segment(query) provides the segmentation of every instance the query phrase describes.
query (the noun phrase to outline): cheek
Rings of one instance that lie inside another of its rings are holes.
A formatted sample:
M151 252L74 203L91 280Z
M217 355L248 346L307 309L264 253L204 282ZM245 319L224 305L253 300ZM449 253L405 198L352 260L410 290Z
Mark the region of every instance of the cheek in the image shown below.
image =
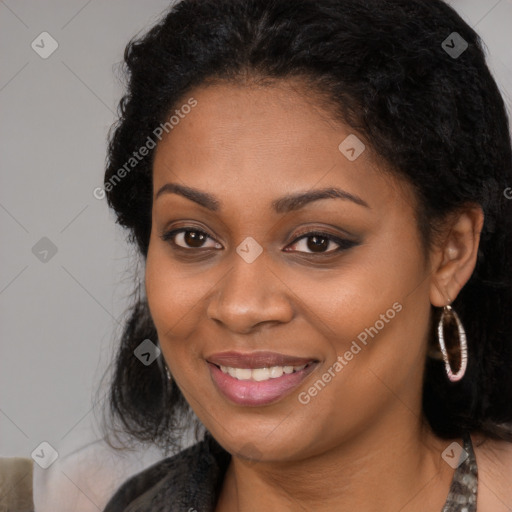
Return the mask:
M182 266L175 264L160 243L151 241L149 248L146 262L145 277L145 286L150 312L164 350L169 347L169 340L175 339L186 340L192 332L197 322L198 311L201 306L201 300L215 282L210 283L207 273L193 275ZM165 358L170 362L170 358Z
M381 242L372 244L354 260L353 266L348 266L334 279L326 278L322 284L323 296L313 295L309 304L318 319L317 324L325 331L330 351L329 357L319 377L326 372L336 375L332 378L325 376L331 382L310 401L317 413L312 416L320 418L318 428L323 429L322 411L330 411L331 420L349 430L363 418L367 419L393 403L410 405L411 410L417 409L416 392L421 384L426 336L430 316L429 287L422 249L413 238L392 240L384 237Z
M329 342L333 357L348 350L352 340L359 338L363 341L367 338L372 339L368 329L375 335L375 328L381 335L393 326L407 327L409 336L411 327L417 333L422 327L421 322L417 324L407 321L412 317L416 319L418 315L424 317L430 308L428 299L427 280L422 249L415 239L413 232L409 237L394 234L401 231L395 229L379 235L342 257L338 266L321 273L306 271L301 274L295 269L287 269L280 276L293 293L294 299L299 307L303 306L300 312Z

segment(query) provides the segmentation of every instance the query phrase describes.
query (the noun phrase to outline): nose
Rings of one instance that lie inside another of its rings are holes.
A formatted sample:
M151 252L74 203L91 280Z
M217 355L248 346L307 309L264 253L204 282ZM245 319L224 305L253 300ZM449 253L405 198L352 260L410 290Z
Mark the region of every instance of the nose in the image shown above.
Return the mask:
M231 331L244 334L252 331L258 326L265 324L274 324L287 323L293 318L294 312L290 298L290 289L279 277L276 270L268 267L264 253L251 263L247 263L235 253L233 266L220 281L217 288L213 294L207 308L207 316Z

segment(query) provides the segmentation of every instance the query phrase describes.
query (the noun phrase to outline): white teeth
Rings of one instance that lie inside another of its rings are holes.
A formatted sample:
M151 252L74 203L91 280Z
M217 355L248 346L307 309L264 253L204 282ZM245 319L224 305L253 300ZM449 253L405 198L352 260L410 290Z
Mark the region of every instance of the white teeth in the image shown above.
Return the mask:
M244 369L236 368L235 373L235 377L239 380L250 380L252 372L251 369Z
M223 373L228 374L232 377L241 380L251 380L259 382L281 377L284 374L289 374L300 371L308 365L304 364L299 366L278 366L250 369L246 369L223 366L221 364L220 368Z
M257 369L253 369L251 373L252 373L252 379L256 381L262 381L269 380L270 378L270 373L269 368L259 368Z
M283 368L278 366L274 366L269 369L270 377L273 378L277 378L282 376L283 374Z

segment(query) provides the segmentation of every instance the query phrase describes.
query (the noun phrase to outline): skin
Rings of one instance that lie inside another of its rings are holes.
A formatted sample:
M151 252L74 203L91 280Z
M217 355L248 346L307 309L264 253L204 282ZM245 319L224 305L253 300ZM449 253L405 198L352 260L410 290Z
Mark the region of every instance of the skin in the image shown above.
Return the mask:
M454 471L440 456L451 441L437 438L425 424L421 409L421 390L431 305L440 307L454 300L474 270L483 216L480 208L472 206L447 219L443 238L427 253L422 245L414 214L417 202L409 186L388 173L368 145L359 158L350 162L337 147L353 130L329 117L300 83L289 80L264 87L224 83L196 88L185 98L194 97L198 103L159 144L154 159L152 228L145 275L146 293L165 361L189 404L212 435L233 457L222 486L217 512L269 510L317 510L320 502L323 511L439 511L443 507ZM320 363L295 392L270 405L252 407L233 404L215 389L205 357L226 350L245 352L264 350L317 359ZM366 328L373 325L397 301L403 308L306 406L298 401L298 392L307 391ZM368 208L340 198L320 199L289 213L276 213L270 206L279 196L336 186L366 201ZM155 194L166 183L181 184L216 196L220 206L214 212L176 193ZM338 253L336 241L314 252L303 233L318 230L358 243ZM250 235L265 250L253 263L246 263L235 250ZM188 245L183 233L164 242L162 234L183 227L208 234L201 247ZM486 505L479 489L479 510Z

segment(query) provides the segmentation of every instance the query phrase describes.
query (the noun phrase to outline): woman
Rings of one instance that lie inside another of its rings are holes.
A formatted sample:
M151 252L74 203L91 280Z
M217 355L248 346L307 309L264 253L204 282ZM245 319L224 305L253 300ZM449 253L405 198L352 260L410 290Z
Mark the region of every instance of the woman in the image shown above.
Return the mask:
M144 259L144 282L122 337L110 396L111 412L133 439L175 448L183 430L198 418L206 433L198 443L130 478L112 498L104 511L210 511L287 510L493 512L512 509L512 268L512 204L506 192L512 181L511 140L503 101L487 67L478 35L448 6L439 0L184 0L173 7L149 33L128 45L125 58L130 83L111 139L105 185L108 201Z

